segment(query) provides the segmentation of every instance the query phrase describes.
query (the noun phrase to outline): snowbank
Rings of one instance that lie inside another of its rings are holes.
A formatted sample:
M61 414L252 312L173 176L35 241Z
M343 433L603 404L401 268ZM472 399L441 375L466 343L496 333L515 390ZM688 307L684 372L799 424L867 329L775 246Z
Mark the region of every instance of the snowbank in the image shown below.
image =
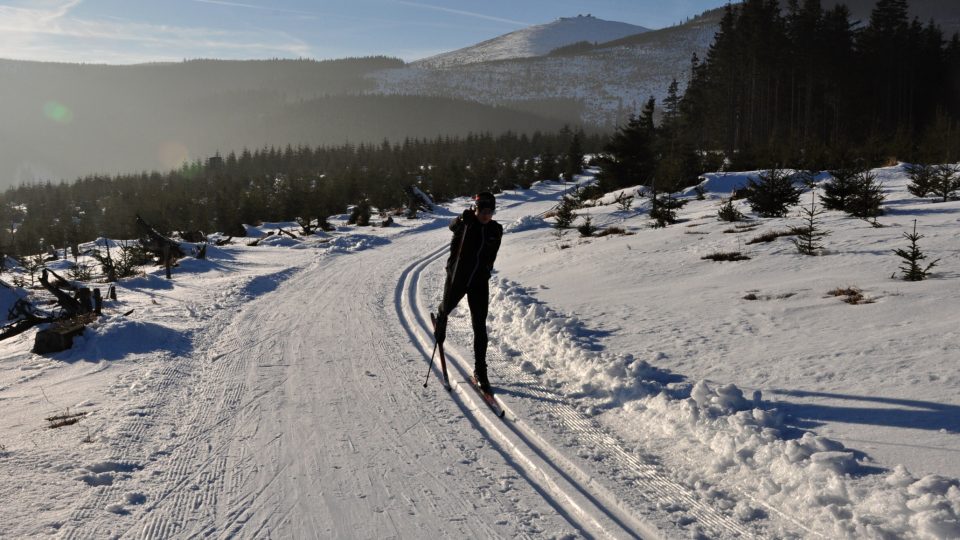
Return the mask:
M935 475L915 479L902 466L865 484L857 478L866 470L858 455L836 440L806 432L792 438L778 410L765 408L758 391L748 400L735 384L712 386L702 379L692 385L629 354L611 354L598 348L581 320L560 314L539 302L518 284L499 278L493 284L491 312L494 341L505 355L522 355L524 371L537 373L543 380L592 409L622 407L647 439L675 440L677 454L703 455L703 485L755 489L755 503L762 507L769 502L800 517L815 531L837 538L960 538L960 481ZM760 517L747 507L739 517L745 522Z

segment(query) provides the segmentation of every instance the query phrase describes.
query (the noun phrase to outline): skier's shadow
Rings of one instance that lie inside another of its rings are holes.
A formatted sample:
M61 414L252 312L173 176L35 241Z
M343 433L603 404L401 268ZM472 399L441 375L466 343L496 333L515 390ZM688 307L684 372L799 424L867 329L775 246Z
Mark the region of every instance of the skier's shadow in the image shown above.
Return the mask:
M809 429L831 422L871 425L939 431L960 432L960 406L934 402L893 398L839 394L798 390L778 390L771 390L771 394L790 397L814 397L889 405L884 407L854 406L849 407L816 403L799 403L788 401L775 401L776 406L793 417L795 421L790 423L799 428Z
M547 397L543 395L545 393L543 389L538 387L536 391L529 391L535 386L532 384L528 384L520 382L509 383L509 386L499 386L495 385L494 390L499 394L525 399L538 401L543 403L558 404L568 403L559 396L555 397Z

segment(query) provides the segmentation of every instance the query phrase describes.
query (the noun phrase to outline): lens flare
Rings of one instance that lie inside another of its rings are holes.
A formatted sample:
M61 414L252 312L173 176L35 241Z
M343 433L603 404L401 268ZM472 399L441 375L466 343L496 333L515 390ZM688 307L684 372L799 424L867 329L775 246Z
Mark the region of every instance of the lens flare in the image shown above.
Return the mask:
M46 117L54 122L63 123L70 123L73 118L73 113L71 109L64 104L54 101L48 101L43 106L43 112Z
M174 141L168 141L161 143L158 149L158 158L163 167L170 170L179 168L190 159L189 151L184 144Z

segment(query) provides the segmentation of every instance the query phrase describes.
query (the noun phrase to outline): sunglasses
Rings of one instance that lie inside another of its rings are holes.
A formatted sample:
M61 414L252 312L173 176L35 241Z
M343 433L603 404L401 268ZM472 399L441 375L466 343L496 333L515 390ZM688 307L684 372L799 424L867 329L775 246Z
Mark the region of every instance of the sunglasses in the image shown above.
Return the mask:
M480 214L488 215L492 215L495 213L494 209L490 208L477 208L477 213Z

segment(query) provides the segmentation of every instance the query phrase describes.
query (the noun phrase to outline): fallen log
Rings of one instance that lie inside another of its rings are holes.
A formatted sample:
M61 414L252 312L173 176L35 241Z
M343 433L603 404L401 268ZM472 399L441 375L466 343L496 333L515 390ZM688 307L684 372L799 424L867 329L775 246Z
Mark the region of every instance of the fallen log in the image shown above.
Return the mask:
M80 300L74 298L49 282L48 274L57 275L44 267L40 279L41 285L57 298L57 302L64 311L67 316L72 316L88 312L91 309L85 309ZM57 276L58 280L64 281Z
M137 215L136 222L146 234L146 238L141 241L142 246L148 251L155 255L160 261L162 265L170 265L177 259L182 258L186 255L181 248L179 243L160 233Z

